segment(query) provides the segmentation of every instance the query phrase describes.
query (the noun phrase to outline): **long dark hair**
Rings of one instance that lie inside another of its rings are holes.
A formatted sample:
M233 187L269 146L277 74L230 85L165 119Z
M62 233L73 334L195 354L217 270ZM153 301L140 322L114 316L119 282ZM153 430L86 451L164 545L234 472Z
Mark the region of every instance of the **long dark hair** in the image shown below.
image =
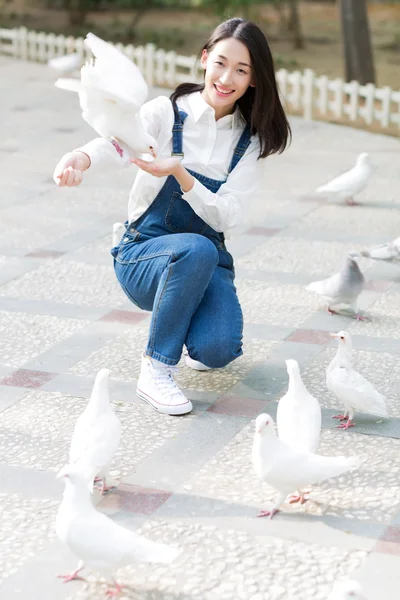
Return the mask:
M275 75L273 58L265 35L255 23L239 18L232 18L220 24L214 31L201 50L200 55L205 49L209 53L219 41L229 38L234 38L244 43L250 54L256 87L249 86L247 90L237 103L246 122L250 124L252 135L258 135L260 143L260 151L259 158L264 158L272 154L283 152L291 139L291 129L280 100ZM179 85L169 98L174 103L181 96L203 90L205 84L184 83Z

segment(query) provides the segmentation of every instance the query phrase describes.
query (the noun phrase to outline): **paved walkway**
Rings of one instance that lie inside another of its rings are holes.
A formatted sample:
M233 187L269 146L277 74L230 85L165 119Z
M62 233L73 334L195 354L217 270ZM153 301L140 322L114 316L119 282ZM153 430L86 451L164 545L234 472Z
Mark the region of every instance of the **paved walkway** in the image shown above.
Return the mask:
M264 189L251 212L254 222L227 242L236 259L238 289L245 316L245 355L226 369L200 374L179 365L178 380L194 403L195 411L185 418L162 417L135 397L134 388L150 318L127 302L114 277L110 254L112 222L124 219L133 169L118 174L88 173L80 189L56 189L51 177L57 159L92 136L91 130L82 122L74 95L53 88L54 76L43 66L0 58L1 130L0 272L0 598L30 600L103 599L104 587L75 581L64 586L54 575L72 568L77 562L54 536L54 519L63 488L54 476L67 459L70 436L76 418L85 406L97 370L110 367L112 398L123 425L123 439L113 467L121 479L117 490L100 501L100 507L118 521L153 538L180 544L184 552L173 567L134 565L121 571L120 578L136 590L136 598L172 600L325 600L336 578L359 578L370 600L398 600L400 559L400 269L363 260L361 264L369 283L360 300L372 321L358 323L349 318L327 315L320 300L304 290L304 284L337 271L347 252L400 235L399 140L331 125L293 119L294 141L289 151L266 162ZM275 494L253 476L250 460L254 416L265 410L275 415L276 403L288 383L284 359L292 357L300 362L306 384L323 405L322 454L359 454L365 459L359 471L313 488L312 501L300 508L288 507L272 521L255 519L258 509L268 507ZM337 404L325 388L325 367L336 350L327 333L344 328L354 334L355 364L387 397L391 421L359 415L356 429L341 433L330 418ZM315 187L353 164L357 153L368 150L377 168L370 186L360 197L363 206L351 207L315 199L311 193Z

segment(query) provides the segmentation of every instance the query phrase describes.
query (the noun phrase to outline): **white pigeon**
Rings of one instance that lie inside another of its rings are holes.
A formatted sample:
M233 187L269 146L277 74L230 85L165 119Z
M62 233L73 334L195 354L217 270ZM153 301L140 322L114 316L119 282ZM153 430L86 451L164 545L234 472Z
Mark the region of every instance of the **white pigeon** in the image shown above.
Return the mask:
M337 333L329 334L334 338L338 340L338 349L336 355L327 368L326 375L326 384L329 391L333 392L338 399L343 405L345 410L343 415L341 414L333 417L347 422L339 425L338 428L347 429L354 426L353 418L356 410L378 416L379 417L388 418L388 414L386 404L386 398L376 390L370 382L352 368L351 362L352 350L352 342L350 334L344 330Z
M91 473L91 482L97 476L96 480L102 480L101 492L105 493L109 488L106 484L106 478L108 474L109 466L118 448L121 435L121 424L111 407L109 399L108 383L110 373L108 369L101 369L97 374L90 399L84 411L78 418L75 425L70 445L69 462L73 464L84 462Z
M359 255L354 252L350 252L347 257L346 262L342 269L337 273L326 279L313 282L306 286L306 290L314 292L325 298L328 303L328 311L332 314L340 314L330 307L341 304L349 305L355 319L360 320L368 320L358 312L358 298L363 290L365 283L365 279L356 261Z
M353 580L347 580L349 581L337 582L334 587L327 600L367 600L367 598L362 594L362 590L360 585L357 581Z
M77 53L73 53L50 59L47 63L49 67L61 73L66 74L71 73L80 68L82 61L81 56Z
M252 451L252 462L256 475L278 491L277 500L271 511L261 511L258 516L272 518L287 496L295 490L300 490L307 486L341 475L354 468L358 468L360 462L358 458L347 458L343 456L328 457L306 452L299 452L291 448L277 437L274 427L274 422L271 416L265 413L258 416L255 423L255 432Z
M390 262L396 262L400 263L400 237L399 237L392 241L374 248L369 248L371 249L361 251L361 255L370 258L383 261Z
M113 247L117 246L121 239L125 228L122 222L117 222L113 224L112 237L112 245Z
M277 419L276 423L278 432L279 439L296 451L314 453L319 446L321 430L321 408L318 400L309 393L302 380L297 360L289 359L286 363L289 376L289 385L287 393L279 400L277 411ZM300 493L290 498L290 503L298 502L305 503L305 493L301 490Z
M316 193L326 193L334 195L344 200L350 205L355 205L354 196L361 192L366 186L369 180L373 170L370 157L367 153L362 153L357 157L356 166L335 178L326 184L321 186L316 189Z
M56 476L64 479L65 485L64 495L59 508L56 520L56 532L59 539L79 560L78 566L74 572L68 575L59 575L65 582L80 578L77 574L86 567L108 578L112 577L116 569L125 565L138 562L163 563L170 563L179 555L179 550L147 539L115 523L111 519L94 508L88 488L88 474L82 469L82 465L66 465ZM108 594L113 595L122 591L122 586L114 580L115 589Z
M115 138L127 145L136 154L148 153L155 157L158 150L158 145L155 139L144 130L140 116L140 109L148 95L148 87L138 67L124 54L115 47L91 33L87 33L85 42L95 56L95 61L90 60L81 68L81 80L61 79L57 80L55 86L77 92L78 90L83 119L101 136L107 138Z

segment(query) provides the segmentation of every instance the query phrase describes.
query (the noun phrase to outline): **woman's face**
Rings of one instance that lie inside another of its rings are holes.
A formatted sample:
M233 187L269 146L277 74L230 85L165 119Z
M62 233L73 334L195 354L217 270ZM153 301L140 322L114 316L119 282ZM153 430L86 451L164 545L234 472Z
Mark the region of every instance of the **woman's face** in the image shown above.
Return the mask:
M249 51L243 43L233 38L227 38L217 43L210 52L203 50L201 64L205 71L205 86L201 96L207 103L214 108L216 120L233 112L236 101L243 96L250 85L254 85L254 78Z

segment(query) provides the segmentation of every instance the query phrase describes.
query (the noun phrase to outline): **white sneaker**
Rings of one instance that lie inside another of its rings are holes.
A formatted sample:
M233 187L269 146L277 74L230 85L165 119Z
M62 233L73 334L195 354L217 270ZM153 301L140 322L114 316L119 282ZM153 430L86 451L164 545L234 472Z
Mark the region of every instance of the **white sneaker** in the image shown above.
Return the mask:
M174 380L173 375L175 368L166 364L165 365L153 360L144 354L142 358L141 369L137 384L137 393L138 397L144 400L161 413L172 415L180 415L188 413L192 411L192 403L186 398L177 385Z
M202 371L210 370L211 368L196 360L191 358L188 353L187 348L185 347L183 352L185 359L186 366L187 366L195 370Z

